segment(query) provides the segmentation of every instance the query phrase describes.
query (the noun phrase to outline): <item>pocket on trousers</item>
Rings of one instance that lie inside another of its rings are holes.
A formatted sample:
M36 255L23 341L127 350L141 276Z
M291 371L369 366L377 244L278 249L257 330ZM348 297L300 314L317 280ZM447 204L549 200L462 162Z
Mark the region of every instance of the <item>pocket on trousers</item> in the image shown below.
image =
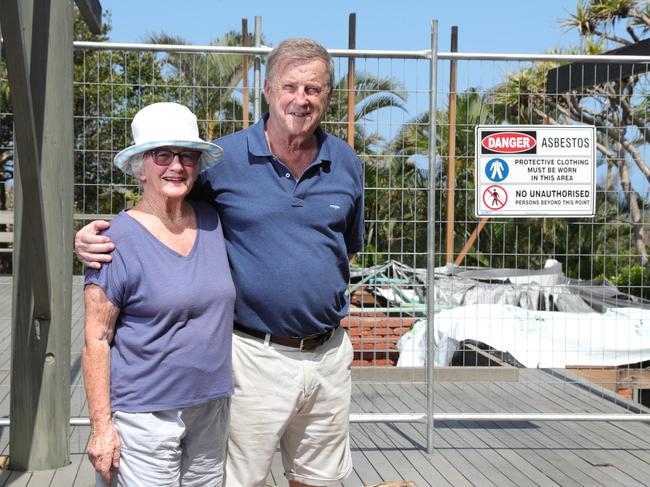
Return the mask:
M163 458L179 444L184 430L184 424L178 416L178 411L174 410L154 413L136 413L114 412L113 417L113 422L120 436L122 450L144 453L149 452L153 455Z

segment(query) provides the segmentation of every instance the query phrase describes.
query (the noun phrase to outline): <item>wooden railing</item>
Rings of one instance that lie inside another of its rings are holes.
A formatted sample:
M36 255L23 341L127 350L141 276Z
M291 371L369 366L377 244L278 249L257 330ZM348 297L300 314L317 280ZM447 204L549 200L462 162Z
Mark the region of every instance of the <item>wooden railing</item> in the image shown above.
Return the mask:
M13 210L0 210L0 253L11 253L13 250L14 232L13 234L14 214ZM96 214L74 213L74 220L84 222L86 223L97 219L110 220L117 216L114 214Z
M13 216L13 211L3 210L5 211L0 211L0 253L11 253L13 249L13 241L14 237L13 232L13 225L14 221Z

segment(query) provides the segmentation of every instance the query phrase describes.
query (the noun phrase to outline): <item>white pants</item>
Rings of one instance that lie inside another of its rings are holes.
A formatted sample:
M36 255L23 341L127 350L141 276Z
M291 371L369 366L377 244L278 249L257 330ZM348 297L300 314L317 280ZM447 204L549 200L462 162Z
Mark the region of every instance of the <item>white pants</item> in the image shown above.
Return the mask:
M312 351L300 351L294 348L268 343L237 331L233 336L233 370L235 393L232 398L230 436L228 444L225 486L230 487L263 487L269 472L274 454L279 444L286 477L309 485L326 485L339 484L349 473L352 467L348 433L351 392L351 368L353 350L345 331L339 328L327 342Z
M113 423L119 434L121 444L120 467L112 476L110 486L131 487L137 486L162 487L194 486L199 487L221 487L223 482L225 452L228 430L230 398L185 408L149 413L129 413L117 411L113 413ZM97 473L96 486L106 486Z

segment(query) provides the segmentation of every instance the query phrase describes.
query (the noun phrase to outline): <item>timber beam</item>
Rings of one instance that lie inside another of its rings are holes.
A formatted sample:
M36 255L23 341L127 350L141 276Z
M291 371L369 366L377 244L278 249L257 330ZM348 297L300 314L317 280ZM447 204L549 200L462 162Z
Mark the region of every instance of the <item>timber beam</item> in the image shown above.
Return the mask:
M102 25L101 21L102 13L102 7L99 0L74 0L83 18L91 32L96 35L100 35Z
M27 238L26 246L33 262L33 268L43 272L37 282L33 275L34 311L34 319L49 320L51 316L50 301L51 290L46 242L43 197L40 175L40 160L41 148L39 144L40 138L37 133L34 106L30 78L26 41L24 36L25 28L19 0L0 0L0 21L6 49L5 53L13 107L15 148L20 160L17 168L24 192L30 195L30 204L24 207L23 221Z

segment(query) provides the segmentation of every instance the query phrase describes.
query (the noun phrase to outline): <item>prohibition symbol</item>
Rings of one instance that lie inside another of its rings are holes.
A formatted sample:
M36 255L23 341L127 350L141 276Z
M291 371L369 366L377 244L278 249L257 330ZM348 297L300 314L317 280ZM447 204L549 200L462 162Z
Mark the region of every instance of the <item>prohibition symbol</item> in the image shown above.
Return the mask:
M485 189L482 196L483 202L489 210L499 210L503 208L508 200L508 196L506 190L502 186L496 185L492 185Z

